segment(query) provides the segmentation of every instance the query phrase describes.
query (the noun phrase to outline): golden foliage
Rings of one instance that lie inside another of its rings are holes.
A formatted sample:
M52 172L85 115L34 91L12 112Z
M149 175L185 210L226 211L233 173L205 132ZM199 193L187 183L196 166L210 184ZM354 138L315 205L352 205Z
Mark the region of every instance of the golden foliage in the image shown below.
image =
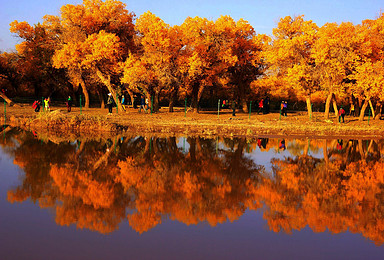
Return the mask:
M35 36L35 32L34 28L24 21L23 22L19 22L16 20L10 24L10 32L18 34L19 37L24 39L28 41L31 41Z
M317 39L317 34L318 28L316 24L311 21L305 21L303 16L299 16L294 18L289 16L280 19L277 28L273 29L273 34L275 37L270 48L266 51L266 57L272 68L279 77L287 77L286 82L290 85L282 87L290 87L294 89L298 96L307 96L315 92L317 87L315 83L314 73L314 63L311 54L312 49Z
M356 80L356 84L351 85L352 92L358 97L369 100L370 99L377 98L382 102L384 99L384 94L382 88L384 84L384 66L383 61L378 61L374 63L367 61L359 64L355 69L354 73L349 77Z
M113 189L112 183L106 182L101 183L93 179L92 174L88 173L84 171L74 171L67 167L61 167L53 166L50 171L50 175L52 176L54 183L58 186L59 190L63 195L68 196L81 198L82 202L87 205L92 205L95 209L102 208L109 208L115 200L115 195Z
M41 59L46 66L66 69L71 82L77 86L85 76L92 78L92 83L98 88L95 79L106 86L115 98L116 86L125 83L125 87L135 91L142 91L147 97L154 96L157 105L161 95L172 100L186 96L192 96L192 107L197 108L207 86L221 97L238 98L244 108L248 100L261 95L269 94L282 98L306 100L310 111L311 95L335 94L344 101L351 93L362 99L375 99L382 102L381 90L383 73L384 17L382 13L376 20L364 20L359 26L346 22L340 24L327 23L320 28L312 21L305 20L303 15L295 17L288 16L281 18L273 32L273 37L258 35L248 21L241 19L236 21L229 16L221 16L215 20L200 17L188 18L180 25L171 26L149 11L141 15L134 25L135 15L127 10L125 4L116 0L84 0L82 4L74 5L64 5L59 16L45 15L43 25L30 26L27 22L14 21L10 25L10 30L25 41L16 47L19 54L30 56L20 67L28 67L32 75L45 67L36 69L36 60ZM48 53L41 57L42 48ZM53 64L48 61L54 53Z

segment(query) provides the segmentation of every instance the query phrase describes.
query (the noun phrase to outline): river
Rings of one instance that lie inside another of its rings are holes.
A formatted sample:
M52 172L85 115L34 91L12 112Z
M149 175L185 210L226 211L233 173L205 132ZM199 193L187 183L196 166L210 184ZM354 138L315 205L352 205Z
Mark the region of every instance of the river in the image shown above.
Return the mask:
M239 138L140 135L130 134L103 137L71 136L24 131L17 128L6 128L0 137L0 245L1 259L381 259L384 252L384 140L321 139L256 137L251 139Z

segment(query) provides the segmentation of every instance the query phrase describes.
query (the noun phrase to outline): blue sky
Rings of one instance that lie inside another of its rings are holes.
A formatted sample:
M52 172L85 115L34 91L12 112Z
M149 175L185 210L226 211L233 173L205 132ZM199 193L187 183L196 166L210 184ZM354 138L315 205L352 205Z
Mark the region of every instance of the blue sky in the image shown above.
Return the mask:
M236 20L242 18L248 21L255 29L257 33L261 33L272 34L272 29L276 26L279 19L288 15L292 16L304 14L306 20L313 20L319 27L328 22L341 22L348 21L358 25L363 19L373 19L377 18L381 11L384 12L384 0L328 0L320 1L288 0L284 1L280 0L196 0L192 1L184 0L175 1L171 0L123 0L122 2L126 3L128 10L134 12L137 17L149 10L167 23L171 25L181 24L188 16L192 17L199 16L214 20L221 15L229 15ZM42 17L47 14L54 15L59 15L60 7L66 4L77 4L82 3L82 0L5 0L0 0L0 51L10 51L20 41L9 32L9 25L13 20L26 21L32 25L42 21Z

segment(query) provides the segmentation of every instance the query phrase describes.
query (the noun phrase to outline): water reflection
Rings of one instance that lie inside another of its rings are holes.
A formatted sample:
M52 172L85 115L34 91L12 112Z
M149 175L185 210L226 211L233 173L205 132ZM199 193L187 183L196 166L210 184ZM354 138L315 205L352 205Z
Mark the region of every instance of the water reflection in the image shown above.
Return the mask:
M207 139L194 137L180 138L175 137L121 136L93 139L77 137L63 138L22 131L18 129L7 129L4 138L0 140L3 150L14 158L14 163L20 166L25 173L20 185L8 191L8 200L13 203L30 199L41 207L54 209L56 222L60 225L74 225L107 234L117 229L121 223L127 220L132 228L141 234L158 225L165 219L177 220L188 225L206 222L213 226L223 222L237 220L247 210L262 210L269 227L275 232L284 231L288 233L308 226L317 233L327 229L334 233L347 231L359 233L379 245L384 242L384 187L383 140L340 140L280 139L256 138L251 140L222 138ZM266 153L273 159L264 162Z

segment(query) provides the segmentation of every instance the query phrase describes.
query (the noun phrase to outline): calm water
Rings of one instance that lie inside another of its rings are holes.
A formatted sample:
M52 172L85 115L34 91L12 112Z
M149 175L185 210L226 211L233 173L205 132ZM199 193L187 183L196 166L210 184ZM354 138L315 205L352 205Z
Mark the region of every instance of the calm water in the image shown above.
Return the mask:
M0 259L382 259L384 252L384 140L337 140L260 138L248 139L138 136L114 136L107 138L66 137L55 135L46 135L7 128L0 137Z

